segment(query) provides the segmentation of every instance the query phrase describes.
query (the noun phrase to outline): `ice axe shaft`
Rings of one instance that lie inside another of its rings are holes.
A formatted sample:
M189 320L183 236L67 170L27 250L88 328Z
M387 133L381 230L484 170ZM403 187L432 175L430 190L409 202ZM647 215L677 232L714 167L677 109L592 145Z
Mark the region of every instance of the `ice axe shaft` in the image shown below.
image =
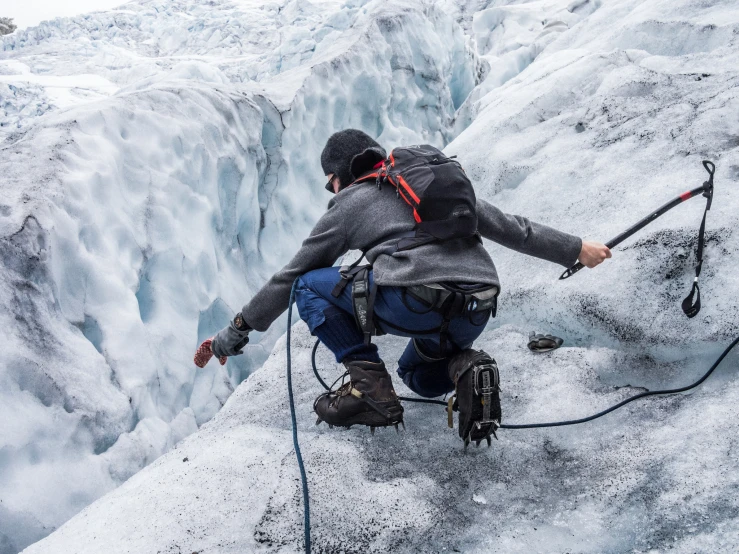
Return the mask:
M710 206L713 192L713 177L715 170L715 165L709 161L703 161L703 164L710 176L709 180L703 183L703 185L684 193L667 203L638 222L605 244L610 250L673 208L686 201L698 195L703 194L707 199L707 210ZM585 267L582 263L578 262L567 270L560 276L560 280L566 279L579 271Z

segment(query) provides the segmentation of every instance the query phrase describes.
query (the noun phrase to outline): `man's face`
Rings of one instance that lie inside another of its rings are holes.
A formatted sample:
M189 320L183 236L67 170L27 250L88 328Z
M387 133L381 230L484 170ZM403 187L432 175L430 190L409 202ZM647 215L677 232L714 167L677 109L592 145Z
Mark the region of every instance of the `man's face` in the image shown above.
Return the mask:
M336 175L332 173L327 175L328 181L327 185L331 185L332 189L335 194L339 192L340 183L340 179Z

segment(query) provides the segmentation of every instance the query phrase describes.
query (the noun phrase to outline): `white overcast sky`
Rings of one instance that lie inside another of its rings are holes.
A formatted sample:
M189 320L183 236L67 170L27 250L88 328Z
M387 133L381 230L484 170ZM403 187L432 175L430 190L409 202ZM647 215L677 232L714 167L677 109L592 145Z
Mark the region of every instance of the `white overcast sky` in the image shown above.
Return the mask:
M42 21L61 16L72 16L89 12L109 9L124 4L130 0L0 0L0 17L12 17L19 29L38 24Z

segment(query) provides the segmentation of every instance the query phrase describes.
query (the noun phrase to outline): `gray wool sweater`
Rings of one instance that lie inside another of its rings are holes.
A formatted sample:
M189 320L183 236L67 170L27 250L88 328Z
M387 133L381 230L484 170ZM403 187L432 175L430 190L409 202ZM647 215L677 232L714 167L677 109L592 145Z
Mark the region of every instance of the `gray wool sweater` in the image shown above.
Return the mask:
M429 244L390 255L381 252L398 239L381 240L413 229L415 224L410 206L397 197L394 187L386 186L379 190L373 183L362 183L346 188L335 195L329 203L327 212L322 216L291 261L271 278L242 310L243 319L256 331L264 331L287 309L293 280L311 270L332 266L348 250L361 250L374 243L378 243L366 255L368 261L373 264L375 281L378 285L399 286L451 281L500 285L495 266L488 252L479 242L462 239ZM478 231L483 237L519 252L569 267L577 261L582 243L580 238L531 221L524 217L506 214L487 202L477 198Z

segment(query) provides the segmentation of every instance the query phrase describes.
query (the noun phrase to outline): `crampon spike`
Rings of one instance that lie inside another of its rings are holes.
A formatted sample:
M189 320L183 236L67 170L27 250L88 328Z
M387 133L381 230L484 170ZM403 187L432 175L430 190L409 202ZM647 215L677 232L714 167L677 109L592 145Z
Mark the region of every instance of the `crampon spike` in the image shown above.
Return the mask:
M375 428L374 426L370 426L370 431L372 436L376 435L375 434Z
M476 440L475 442L475 446L478 447L479 447L481 440Z
M398 423L395 423L394 426L397 434L399 434Z
M323 420L319 417L318 417L315 424L317 426L318 424L319 426L321 422L322 423Z
M492 441L489 435L488 437L487 435L486 440L488 448L492 447L491 446Z
M402 422L401 420L400 424L405 432L405 429L406 431L405 426L403 420Z

